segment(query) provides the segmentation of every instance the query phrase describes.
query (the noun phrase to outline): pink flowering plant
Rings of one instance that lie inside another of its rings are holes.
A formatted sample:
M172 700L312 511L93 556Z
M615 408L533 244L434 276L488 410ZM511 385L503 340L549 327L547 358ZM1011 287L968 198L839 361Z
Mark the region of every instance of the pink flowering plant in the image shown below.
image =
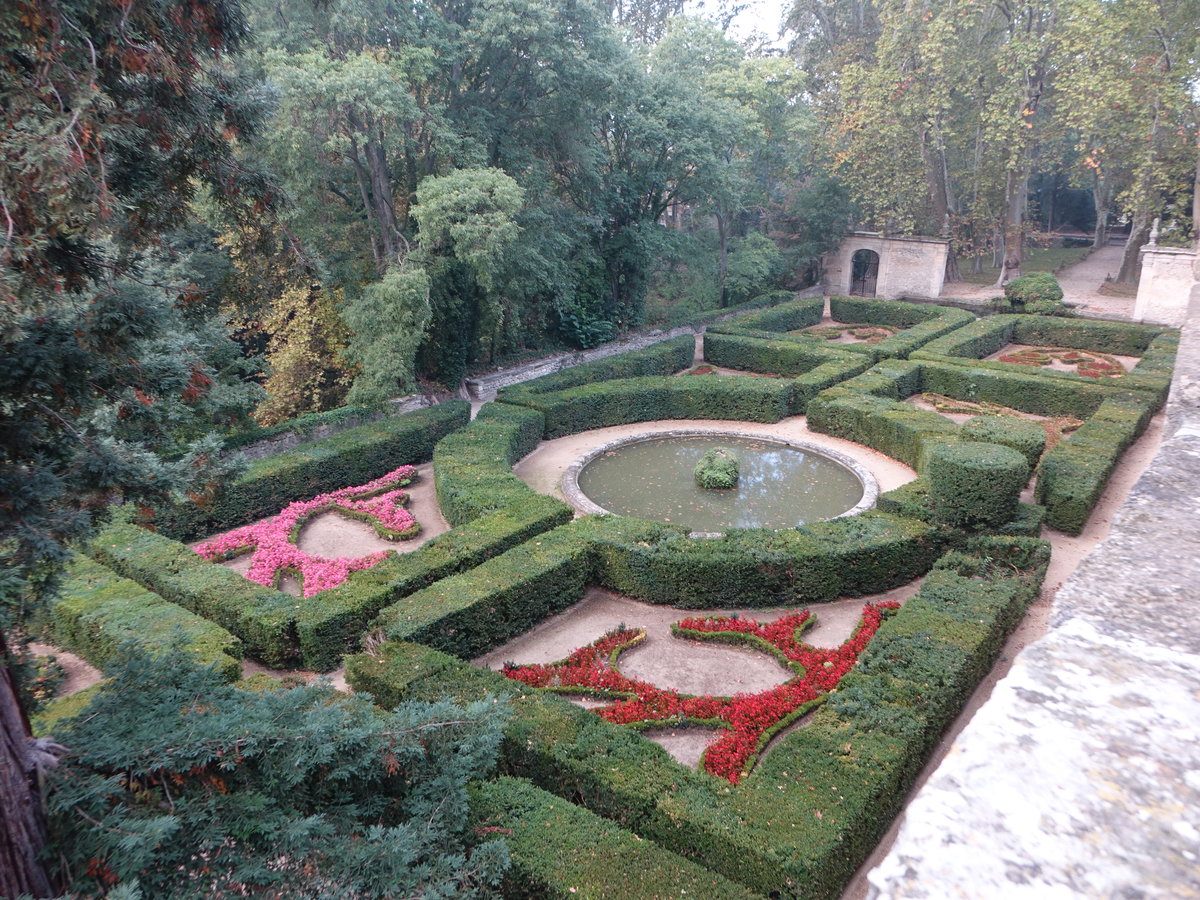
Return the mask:
M414 481L417 471L411 465L398 468L364 485L346 488L323 494L309 500L293 502L274 517L218 535L196 546L195 551L208 560L219 561L250 553L251 565L246 577L264 586L276 586L284 574L294 574L301 581L303 597L308 597L341 584L351 572L368 569L389 556L384 550L357 558L326 558L303 552L296 542L301 528L308 519L322 512L333 510L370 523L381 537L390 540L402 540L415 537L421 526L406 508L408 494L400 489Z
M685 724L722 728L723 734L705 751L702 764L706 772L735 784L750 771L760 751L775 733L823 701L854 665L885 617L900 607L896 602L867 603L853 635L838 648L818 648L801 641L798 636L815 621L809 610L791 612L771 622L719 616L687 618L671 626L673 635L695 640L712 640L740 644L771 653L796 674L791 680L762 693L729 697L692 696L624 676L617 667L620 654L645 640L645 629L618 628L556 663L521 666L506 663L503 674L529 685L568 694L610 699L615 702L594 711L605 720L638 728Z

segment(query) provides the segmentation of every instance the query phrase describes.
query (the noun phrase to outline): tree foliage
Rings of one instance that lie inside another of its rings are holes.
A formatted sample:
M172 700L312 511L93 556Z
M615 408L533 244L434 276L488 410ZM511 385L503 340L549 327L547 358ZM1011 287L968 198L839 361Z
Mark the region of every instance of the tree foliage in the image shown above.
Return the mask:
M466 826L466 782L488 774L494 765L506 709L501 702L481 701L462 708L449 703L411 703L385 714L365 700L347 698L325 684L247 691L225 684L214 670L197 668L185 653L124 657L110 674L113 679L57 737L77 750L52 773L48 793L52 830L61 853L62 881L72 883L78 896L105 896L117 884L148 897L273 895L301 898L418 896L448 900L489 895L508 861L502 840L478 841Z

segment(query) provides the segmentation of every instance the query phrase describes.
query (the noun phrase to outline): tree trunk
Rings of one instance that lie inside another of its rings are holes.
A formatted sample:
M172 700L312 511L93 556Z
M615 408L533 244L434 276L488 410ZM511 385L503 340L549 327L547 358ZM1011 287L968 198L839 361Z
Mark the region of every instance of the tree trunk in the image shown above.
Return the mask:
M1108 244L1108 227L1109 205L1111 201L1109 180L1098 172L1094 172L1093 177L1092 193L1096 216L1096 224L1092 249L1100 249Z
M1194 179L1192 206L1193 243L1196 248L1200 250L1200 142L1198 142L1197 149L1197 161Z
M35 897L51 897L56 895L41 859L41 854L46 842L46 834L32 761L29 723L20 705L5 643L0 635L0 897L14 898L26 893Z
M1140 277L1141 263L1140 258L1140 249L1148 241L1151 221L1151 213L1143 207L1138 209L1133 216L1129 238L1124 249L1120 271L1117 278L1118 283L1130 285L1137 285Z
M389 267L398 261L400 243L389 171L385 151L379 140L373 139L366 143L364 150L370 176L371 192L379 225L381 242Z
M725 308L727 299L726 280L728 265L728 234L725 219L719 208L715 215L718 231L719 245L718 292L718 308Z
M1001 232L1002 257L1003 261L996 284L997 288L1022 275L1023 251L1023 226L1028 193L1028 164L1019 172L1009 171L1006 186L1006 205Z

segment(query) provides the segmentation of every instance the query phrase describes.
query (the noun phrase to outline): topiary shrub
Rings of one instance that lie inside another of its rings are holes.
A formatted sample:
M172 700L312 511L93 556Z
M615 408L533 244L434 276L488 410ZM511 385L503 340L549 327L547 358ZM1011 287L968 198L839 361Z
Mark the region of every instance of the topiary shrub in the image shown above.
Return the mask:
M740 463L737 454L729 448L720 447L707 450L698 463L694 471L696 484L701 488L726 490L734 488L738 484Z
M1031 468L1036 467L1045 449L1047 438L1045 428L1035 422L1018 419L1011 416L981 415L968 420L962 424L961 434L964 441L998 444L1015 449L1025 457Z
M969 441L938 444L931 448L926 469L930 493L930 500L936 521L953 526L971 526L998 527L1012 520L1017 514L1020 493L1028 481L1030 469L1025 457L1019 451L998 444Z
M1051 273L1035 273L1013 279L1004 285L1004 296L1016 310L1045 314L1062 314L1067 309L1062 303L1064 294L1056 278Z

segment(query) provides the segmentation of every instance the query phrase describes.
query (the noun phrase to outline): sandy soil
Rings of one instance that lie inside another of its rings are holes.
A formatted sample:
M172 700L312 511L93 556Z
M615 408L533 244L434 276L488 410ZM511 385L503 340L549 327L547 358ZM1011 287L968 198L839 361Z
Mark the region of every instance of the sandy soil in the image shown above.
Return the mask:
M29 648L36 656L53 656L66 673L66 678L60 686L57 696L62 697L71 695L94 685L103 679L101 671L76 654L45 643L31 641Z
M995 361L1008 354L1030 349L1041 350L1047 348L1021 344L1008 344L1002 348L984 359L990 361ZM1131 371L1140 361L1142 357L1110 354L1104 354L1122 365L1126 372ZM1041 368L1064 372L1077 373L1077 366L1054 360Z
M792 678L792 672L766 653L703 641L684 640L671 635L670 624L688 616L737 614L769 622L800 607L812 610L817 622L805 632L805 639L814 646L835 648L850 637L866 602L888 600L902 602L917 592L919 580L874 597L844 598L825 603L763 609L690 610L649 604L596 587L589 589L582 601L476 660L475 664L497 670L508 660L519 664L547 663L559 660L621 625L646 629L646 641L622 654L619 668L627 676L688 694L730 696L737 693L761 693ZM715 730L703 728L663 728L645 733L685 765L696 765L704 748L719 736ZM602 704L586 701L579 704L589 708Z
M1134 296L1117 296L1099 293L1107 278L1115 278L1120 269L1123 246L1111 245L1093 252L1085 259L1060 271L1056 276L1064 292L1064 301L1073 304L1086 313L1117 319L1129 319L1133 314ZM944 286L940 297L948 299L959 299L974 303L985 304L992 298L1002 294L1002 290L992 285L983 286L965 282L948 282Z

